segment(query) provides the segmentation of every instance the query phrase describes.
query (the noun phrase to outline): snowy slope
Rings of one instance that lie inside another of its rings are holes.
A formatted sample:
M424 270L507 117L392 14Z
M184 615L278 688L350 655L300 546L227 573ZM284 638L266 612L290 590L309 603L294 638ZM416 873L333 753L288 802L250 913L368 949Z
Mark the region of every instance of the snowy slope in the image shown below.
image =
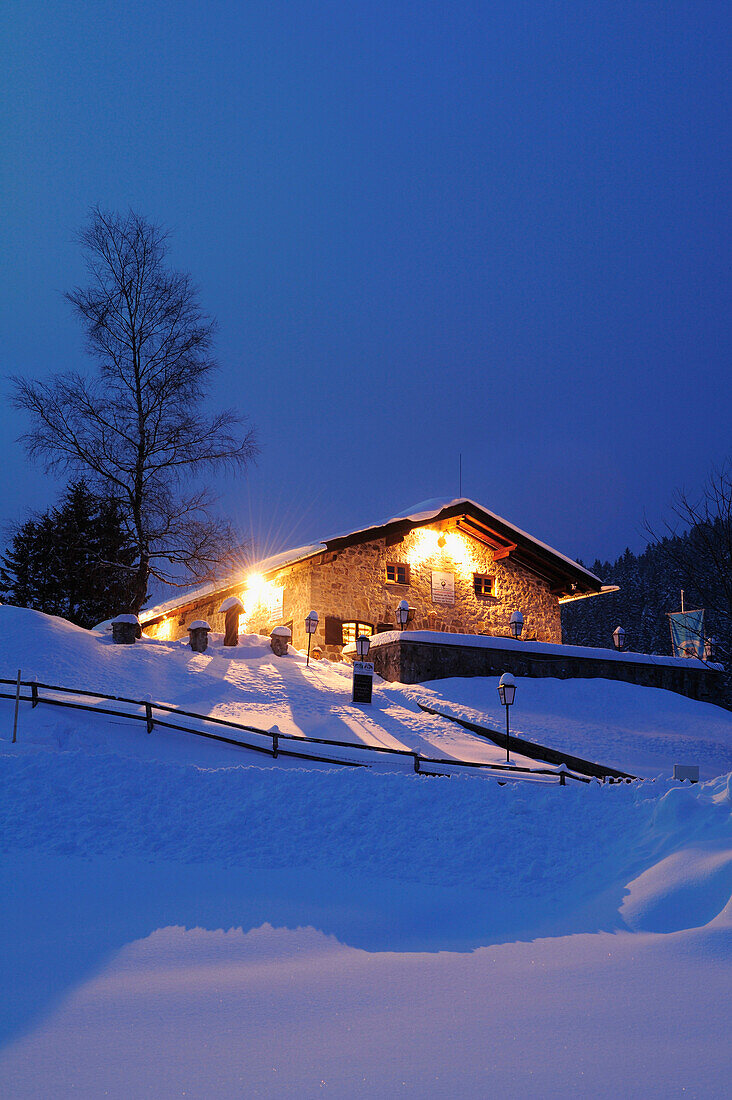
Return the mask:
M23 708L16 747L9 743L13 704L0 702L0 1095L12 1097L250 1097L379 1097L723 1096L732 1070L727 1009L732 967L732 774L684 786L668 779L667 757L700 754L715 775L723 765L729 715L667 693L613 683L520 680L514 714L515 726L587 754L588 744L631 761L633 747L667 777L630 785L546 785L422 777L409 772L287 766L242 752L92 714ZM363 744L378 739L463 753L494 751L452 723L423 716L417 695L500 724L492 680L444 681L417 688L381 684L368 717L348 702L348 670L322 663L308 673L299 655L276 661L262 639L248 639L232 657L216 650L200 658L179 644L148 642L125 648L40 614L4 607L0 609L0 676L31 675L58 683L140 696L302 732L315 729Z
M672 774L674 763L699 765L701 777L712 777L732 770L732 713L712 704L695 701L669 691L596 678L571 680L521 678L517 678L517 693L511 713L511 727L520 737L644 777ZM400 685L389 689L397 696L425 704L442 712L495 729L503 730L505 720L496 689L498 678L450 678L407 687Z
M3 605L0 609L0 676L12 680L20 667L25 680L32 675L46 683L154 701L266 729L276 725L285 734L416 751L424 756L500 763L503 751L447 720L431 717L420 709L419 702L501 731L505 726L494 678L447 679L409 687L376 681L372 707L352 706L350 666L322 661L306 665L304 656L292 650L286 658L274 658L267 640L254 635L243 637L238 648L225 649L215 634L207 654L193 654L185 641L163 642L146 638L130 647L114 646L110 638L40 613ZM732 713L708 704L699 703L667 691L599 679L567 681L521 678L511 717L512 729L525 738L642 776L670 775L674 763L698 763L707 778L732 770ZM47 744L122 752L139 756L214 765L235 760L237 751L160 730L149 739L131 724L101 720L41 707L31 713L26 706L21 713L21 746ZM0 715L11 705L0 701ZM518 764L530 762L516 755Z

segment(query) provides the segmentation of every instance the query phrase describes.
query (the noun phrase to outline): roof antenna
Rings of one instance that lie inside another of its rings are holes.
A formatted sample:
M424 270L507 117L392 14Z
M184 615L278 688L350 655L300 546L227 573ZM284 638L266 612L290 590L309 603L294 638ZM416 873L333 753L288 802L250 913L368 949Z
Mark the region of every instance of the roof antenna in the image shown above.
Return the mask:
M459 456L459 498L462 498L462 454L460 451Z

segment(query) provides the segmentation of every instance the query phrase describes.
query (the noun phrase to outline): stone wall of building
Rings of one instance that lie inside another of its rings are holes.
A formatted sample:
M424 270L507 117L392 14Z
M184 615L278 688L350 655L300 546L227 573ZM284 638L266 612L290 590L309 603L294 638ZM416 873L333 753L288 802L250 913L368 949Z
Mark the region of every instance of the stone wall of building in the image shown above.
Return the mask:
M524 616L524 636L547 642L561 642L561 624L558 598L550 592L548 583L534 576L507 558L496 561L488 548L461 532L448 532L443 548L437 544L444 532L431 528L418 528L407 533L401 542L389 546L383 538L324 555L312 565L312 603L322 618L318 638L328 657L336 657L335 647L325 645L324 616L370 623L377 629L380 623L394 629L396 608L403 598L416 610L411 628L463 633L509 634L509 621L512 611L521 611ZM454 577L454 606L434 602L432 591L432 571L453 573ZM409 585L386 583L386 569L388 562L409 566ZM473 573L495 577L495 596L480 597L475 595Z
M490 549L462 532L425 527L409 531L401 541L390 544L383 538L327 552L283 569L269 578L260 605L255 605L247 620L248 631L267 635L276 625L290 625L293 645L300 650L308 647L304 621L311 608L318 612L320 623L312 642L330 659L340 659L341 647L326 640L326 618L364 622L376 629L381 625L393 630L397 606L404 598L415 611L411 628L473 634L509 635L509 618L514 610L524 615L523 637L544 642L562 642L559 602L546 583L506 557L495 561ZM234 594L251 604L245 584L192 603L163 622L145 625L146 633L161 637L185 637L187 623L196 618L206 618L214 631L223 631L223 617L216 611L225 597ZM432 571L454 575L454 605L441 604L432 598ZM409 584L387 583L387 563L408 566ZM477 573L495 578L493 596L476 596L473 575ZM267 607L273 589L282 588L282 613L274 616Z

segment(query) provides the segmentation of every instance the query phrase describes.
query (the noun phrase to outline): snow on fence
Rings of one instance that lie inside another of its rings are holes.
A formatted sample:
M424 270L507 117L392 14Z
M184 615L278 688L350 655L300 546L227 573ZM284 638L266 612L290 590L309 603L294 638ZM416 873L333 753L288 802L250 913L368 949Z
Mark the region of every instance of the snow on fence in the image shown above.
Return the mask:
M0 684L16 687L12 693L0 691L0 698L31 702L31 710L40 704L56 706L145 722L148 735L156 726L194 735L267 755L275 759L282 756L349 767L370 767L375 755L408 761L416 774L446 777L455 774L464 774L464 769L475 769L504 782L509 778L544 782L556 781L564 787L567 779L589 784L589 778L563 770L529 768L515 765L484 763L445 758L431 758L409 750L367 745L329 739L283 734L277 727L267 730L154 702L149 699L137 699L42 683L35 679L23 680L0 679ZM223 734L179 724L159 715L189 719L252 735L257 739L245 741ZM355 759L300 750L296 746L313 745L349 750L351 754L365 754L365 758ZM136 712L54 697L59 695L120 703L137 708ZM30 694L18 694L18 686L30 689Z

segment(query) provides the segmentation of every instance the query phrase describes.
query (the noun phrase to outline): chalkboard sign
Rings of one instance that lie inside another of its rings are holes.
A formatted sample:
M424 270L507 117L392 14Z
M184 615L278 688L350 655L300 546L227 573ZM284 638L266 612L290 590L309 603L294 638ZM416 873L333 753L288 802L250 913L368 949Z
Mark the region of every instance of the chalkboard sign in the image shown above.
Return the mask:
M371 704L372 700L373 670L373 664L370 662L354 662L352 702L362 704Z

